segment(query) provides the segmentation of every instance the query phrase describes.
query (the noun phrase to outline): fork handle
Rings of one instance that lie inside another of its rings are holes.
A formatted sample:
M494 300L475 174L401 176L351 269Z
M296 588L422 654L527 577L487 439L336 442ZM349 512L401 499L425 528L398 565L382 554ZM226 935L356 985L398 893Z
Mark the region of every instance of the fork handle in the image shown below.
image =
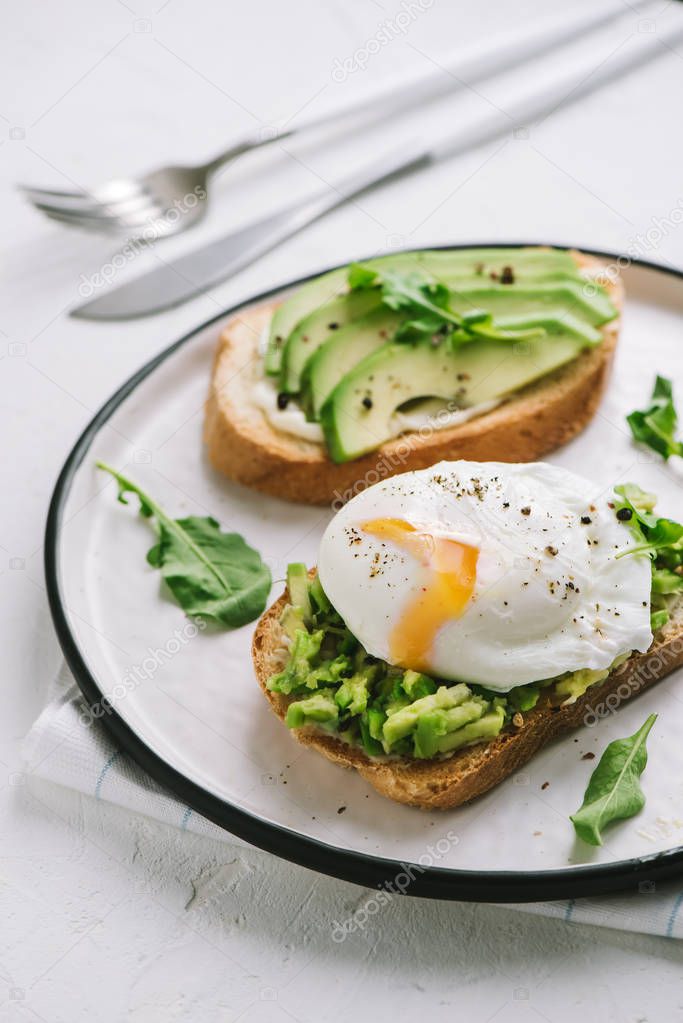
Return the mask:
M289 131L281 133L276 136L252 137L247 136L220 153L203 166L208 177L215 174L226 164L247 153L268 145L277 139L281 140L290 136L293 132Z

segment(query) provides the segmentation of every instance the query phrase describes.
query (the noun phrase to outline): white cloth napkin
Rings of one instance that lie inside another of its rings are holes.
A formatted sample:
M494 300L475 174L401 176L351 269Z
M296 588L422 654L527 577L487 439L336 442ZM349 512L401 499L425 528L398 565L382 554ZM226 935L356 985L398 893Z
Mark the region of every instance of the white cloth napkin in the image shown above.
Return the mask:
M103 727L85 713L79 690L65 665L52 686L49 702L27 736L24 749L27 774L51 781L101 800L107 801L181 829L209 836L227 843L244 847L246 843L213 824L161 788L118 748ZM683 938L683 879L679 881L641 884L639 892L600 898L526 904L514 904L511 908L570 921L675 938Z

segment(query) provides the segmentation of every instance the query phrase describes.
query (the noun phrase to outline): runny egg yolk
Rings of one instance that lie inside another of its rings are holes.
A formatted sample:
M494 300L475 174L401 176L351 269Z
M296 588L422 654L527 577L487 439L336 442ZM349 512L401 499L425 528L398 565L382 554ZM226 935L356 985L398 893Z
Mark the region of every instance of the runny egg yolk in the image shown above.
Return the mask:
M362 531L382 540L388 541L415 556L429 571L429 576L418 594L411 600L392 631L390 638L390 652L392 663L400 667L423 671L429 671L429 654L437 633L446 622L461 615L471 598L475 584L477 563L479 552L478 548L444 537L436 536L418 529L406 521L394 518L379 518L362 523Z

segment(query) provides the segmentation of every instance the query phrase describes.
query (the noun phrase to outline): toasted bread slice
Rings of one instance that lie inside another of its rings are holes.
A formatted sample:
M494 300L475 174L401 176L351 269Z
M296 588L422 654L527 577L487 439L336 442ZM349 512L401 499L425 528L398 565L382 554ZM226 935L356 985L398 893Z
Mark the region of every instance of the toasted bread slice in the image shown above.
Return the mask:
M428 438L410 432L386 443L366 456L343 464L334 464L322 445L277 431L250 397L262 374L259 339L278 303L269 301L233 319L223 331L215 357L205 415L204 437L213 467L237 482L281 498L307 504L341 504L367 485L397 473L424 468L444 459L453 460L525 462L535 460L570 440L586 426L595 413L606 383L619 332L619 317L602 327L603 342L594 348L584 350L577 359L522 389L497 408L460 425L434 431ZM621 282L602 281L617 309L621 310L623 297ZM601 261L574 251L573 255L579 267L600 270Z
M398 802L427 809L449 809L470 801L501 782L528 761L537 751L563 732L591 723L615 710L624 700L637 695L683 664L683 609L683 605L675 610L669 623L657 633L647 653L633 655L601 683L593 685L575 703L554 705L546 693L533 710L525 713L520 727L508 727L492 740L458 750L448 758L422 761L405 758L371 759L359 748L351 746L335 736L309 726L292 731L297 740L343 767L354 768L381 794ZM252 655L257 680L276 714L283 720L291 698L269 691L266 684L271 675L283 667L288 655L279 619L288 598L286 591L260 619L253 638Z

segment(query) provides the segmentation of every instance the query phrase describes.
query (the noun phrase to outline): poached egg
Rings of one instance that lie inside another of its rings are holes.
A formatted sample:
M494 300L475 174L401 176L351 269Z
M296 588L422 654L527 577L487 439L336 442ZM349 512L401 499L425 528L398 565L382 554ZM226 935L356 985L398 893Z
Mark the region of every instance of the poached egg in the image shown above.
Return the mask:
M480 684L499 692L575 670L608 668L621 654L645 650L651 645L650 610L651 569L647 555L616 556L637 545L628 527L615 517L612 491L556 466L543 463L516 464L455 461L389 478L356 495L331 521L321 541L318 570L322 587L345 623L369 653L399 667L415 669L444 679Z

